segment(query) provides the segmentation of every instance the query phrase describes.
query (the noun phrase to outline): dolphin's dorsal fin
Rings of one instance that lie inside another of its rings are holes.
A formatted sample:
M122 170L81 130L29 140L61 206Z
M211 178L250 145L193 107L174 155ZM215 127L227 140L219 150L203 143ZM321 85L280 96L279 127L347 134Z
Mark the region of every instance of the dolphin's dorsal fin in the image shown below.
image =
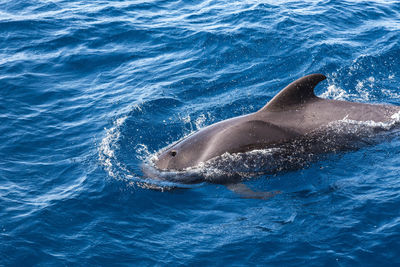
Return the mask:
M277 111L284 110L291 106L305 103L306 101L317 98L314 93L314 87L320 82L327 78L322 74L312 74L303 77L293 82L286 87L282 90L266 105L259 112L268 111Z

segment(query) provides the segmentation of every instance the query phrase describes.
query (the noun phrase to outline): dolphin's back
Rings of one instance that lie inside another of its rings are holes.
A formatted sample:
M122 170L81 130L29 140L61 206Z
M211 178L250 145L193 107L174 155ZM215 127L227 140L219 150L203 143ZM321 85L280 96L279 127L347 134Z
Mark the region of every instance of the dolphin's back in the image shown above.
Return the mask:
M286 128L290 128L300 133L304 134L326 125L332 122L342 120L362 121L385 122L392 120L392 116L400 110L399 106L360 103L337 100L322 99L316 96L314 92L315 86L321 81L325 79L325 76L321 74L312 74L297 80L290 84L279 93L265 106L254 115L258 118Z

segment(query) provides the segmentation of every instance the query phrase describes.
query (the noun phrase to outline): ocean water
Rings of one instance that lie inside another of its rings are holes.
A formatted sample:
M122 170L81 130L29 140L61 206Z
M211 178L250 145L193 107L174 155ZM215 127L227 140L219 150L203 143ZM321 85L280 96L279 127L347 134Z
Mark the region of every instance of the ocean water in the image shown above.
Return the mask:
M123 264L140 266L191 265L277 265L354 266L400 264L400 137L393 131L377 143L352 151L330 155L299 169L249 178L244 183L255 191L282 192L267 200L242 198L221 185L208 183L185 186L170 191L168 182L149 183L142 170L143 162L165 146L203 127L228 118L256 111L291 81L316 71L329 77L317 87L317 94L327 98L372 103L400 104L400 5L398 1L340 1L336 0L286 1L75 1L20 0L0 2L0 266L55 265L107 265Z

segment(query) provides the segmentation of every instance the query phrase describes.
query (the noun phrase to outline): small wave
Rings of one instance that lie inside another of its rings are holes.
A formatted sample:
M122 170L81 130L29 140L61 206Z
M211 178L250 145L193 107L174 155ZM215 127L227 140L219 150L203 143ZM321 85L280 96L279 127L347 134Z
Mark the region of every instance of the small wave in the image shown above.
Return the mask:
M151 172L154 171L147 168L145 162L142 170L146 172L147 177L141 176L130 171L124 163L117 156L120 151L120 147L118 143L121 137L121 129L128 117L129 116L124 116L113 121L113 126L106 130L106 133L99 146L98 153L98 159L101 165L107 173L110 178L127 182L127 186L137 186L144 189L150 189L162 191L168 190L179 187L179 188L188 187L183 184L177 183L180 181L170 181L167 179L154 179L156 176ZM134 149L136 157L143 162L147 161L148 158L154 158L155 156L150 153L147 146L144 144L137 144ZM149 176L153 179L148 179Z
M118 119L114 122L112 127L106 130L106 134L104 138L103 138L99 147L99 160L101 164L108 173L109 177L118 178L119 174L118 169L125 170L125 169L118 161L115 156L116 152L119 148L117 142L120 137L120 128L127 118L127 115Z

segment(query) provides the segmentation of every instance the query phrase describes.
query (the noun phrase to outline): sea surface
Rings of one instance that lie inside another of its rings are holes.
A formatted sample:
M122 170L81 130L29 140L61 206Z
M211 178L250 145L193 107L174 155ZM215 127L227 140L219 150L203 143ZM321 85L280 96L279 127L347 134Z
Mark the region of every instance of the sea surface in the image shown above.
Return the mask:
M400 3L396 1L333 0L289 1L96 1L0 0L0 266L71 266L98 265L164 266L169 265L214 266L272 266L394 266L400 263L400 134L391 134L378 142L353 151L334 153L295 170L251 177L243 182L255 191L281 192L270 199L245 199L219 184L206 183L185 186L151 183L142 170L142 164L166 146L203 127L225 119L257 111L290 82L309 73L322 73L329 77L316 88L316 93L325 98L372 103L400 104Z

